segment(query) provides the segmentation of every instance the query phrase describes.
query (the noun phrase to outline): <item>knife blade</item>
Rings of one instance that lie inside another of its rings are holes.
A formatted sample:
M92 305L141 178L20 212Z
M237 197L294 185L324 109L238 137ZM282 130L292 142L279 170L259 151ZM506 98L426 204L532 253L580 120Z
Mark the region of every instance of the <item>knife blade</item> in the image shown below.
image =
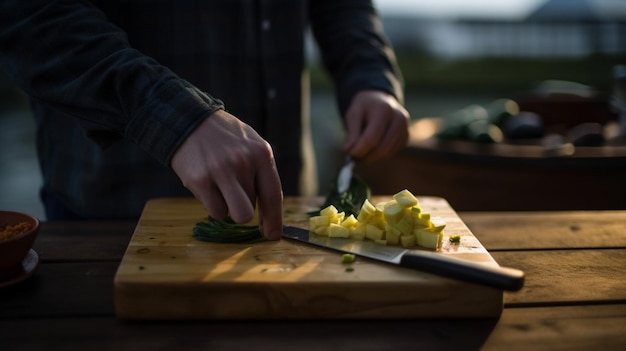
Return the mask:
M511 291L519 291L524 285L524 272L517 269L498 266L490 266L457 258L446 256L435 252L420 250L410 250L399 247L381 245L368 241L328 237L312 234L306 229L290 226L283 226L283 237L305 243L345 253L349 253L383 262L451 278L484 285L499 289Z
M353 173L354 162L350 156L346 156L346 159L338 175L337 182L337 189L339 194L343 193L347 191L350 185Z

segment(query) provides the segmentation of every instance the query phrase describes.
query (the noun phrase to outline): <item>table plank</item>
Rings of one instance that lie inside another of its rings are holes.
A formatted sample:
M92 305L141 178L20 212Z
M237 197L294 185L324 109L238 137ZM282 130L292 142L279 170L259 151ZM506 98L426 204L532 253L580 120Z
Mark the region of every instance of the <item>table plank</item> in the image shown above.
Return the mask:
M460 212L459 215L474 234L489 251L502 250L585 248L626 248L626 211L559 211L557 212Z
M103 222L79 221L77 222L43 222L39 234L33 247L43 261L78 261L121 260L136 225L137 221L119 221Z
M475 350L613 350L622 349L626 343L626 305L572 306L553 308L507 308L499 319L403 320L324 321L196 322L162 323L149 322L127 323L111 317L19 319L0 320L0 336L3 351L16 350L49 350L51 346L66 350L104 349L109 350L175 350L182 349L241 350L245 349L264 350L296 349L300 351L319 350L404 350L415 349L440 350L444 349Z
M5 288L0 289L0 319L9 318L83 316L113 315L113 278L119 264L118 262L71 262L67 263L43 263L33 277L19 284Z
M586 304L604 304L608 302L626 302L626 279L623 274L622 267L626 267L626 250L555 250L547 251L494 252L495 260L503 265L520 268L526 272L526 285L521 291L513 293L505 292L504 297L505 307ZM66 263L43 263L33 278L10 288L0 289L0 318L11 317L97 315L113 315L113 279L119 262L68 262Z
M518 308L506 309L482 348L484 350L505 350L509 351L544 350L624 350L626 343L626 304L616 304L614 305L580 306L529 308Z
M507 252L494 252L493 257L502 265L513 267L523 270L526 274L525 287L516 293L505 292L504 297L505 307L520 306L586 304L614 302L626 303L626 276L623 271L626 266L626 249L606 249L604 250L558 250Z
M132 222L86 222L44 223L35 247L42 258L42 265L34 277L18 285L0 290L0 346L2 350L47 350L51 347L70 350L101 349L129 350L144 349L282 349L298 347L299 351L320 350L389 350L422 348L426 349L503 350L560 350L623 349L626 344L626 280L621 272L626 266L625 211L579 211L575 212L495 212L489 213L461 212L461 217L499 264L523 269L527 275L526 286L518 293L505 293L505 308L500 319L386 320L287 321L235 322L214 321L167 323L127 323L115 318L113 312L113 277L136 224Z

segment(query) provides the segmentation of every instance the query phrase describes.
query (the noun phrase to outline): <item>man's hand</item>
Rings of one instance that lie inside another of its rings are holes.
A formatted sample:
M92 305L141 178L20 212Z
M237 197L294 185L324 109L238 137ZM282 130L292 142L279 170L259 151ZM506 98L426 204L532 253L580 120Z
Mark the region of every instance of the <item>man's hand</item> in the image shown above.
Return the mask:
M271 146L249 126L227 112L221 110L212 114L194 130L178 149L172 158L171 166L183 183L205 207L212 217L220 219L229 215L236 223L245 223L253 218L255 204L259 204L259 223L266 238L276 240L280 238L282 231L282 189Z
M382 91L367 90L357 93L353 98L346 114L347 138L344 148L345 152L362 161L372 161L392 155L406 146L409 138L409 127L410 117L406 109L392 96Z

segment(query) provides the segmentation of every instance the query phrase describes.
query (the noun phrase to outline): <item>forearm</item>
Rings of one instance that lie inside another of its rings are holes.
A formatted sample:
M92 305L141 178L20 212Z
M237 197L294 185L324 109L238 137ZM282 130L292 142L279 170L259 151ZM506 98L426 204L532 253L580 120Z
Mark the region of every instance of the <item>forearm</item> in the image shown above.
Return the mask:
M314 34L321 49L323 62L335 82L341 113L345 114L352 98L358 91L366 89L382 90L396 97L399 101L403 103L403 84L401 74L396 62L395 56L388 41L382 32L380 21L371 1L363 0L341 0L323 1L311 1L311 21Z
M173 153L184 139L206 116L223 107L219 101L198 90L155 61L130 47L123 31L109 22L100 11L84 1L38 1L9 0L0 2L0 63L2 68L16 84L35 100L74 117L93 139L105 146L118 138L126 138L134 142L163 163L168 164Z

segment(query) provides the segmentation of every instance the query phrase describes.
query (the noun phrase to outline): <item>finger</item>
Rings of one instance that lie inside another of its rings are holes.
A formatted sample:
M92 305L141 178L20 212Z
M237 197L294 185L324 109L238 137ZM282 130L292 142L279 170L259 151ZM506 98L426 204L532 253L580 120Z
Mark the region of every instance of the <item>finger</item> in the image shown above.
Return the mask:
M249 221L253 218L254 212L254 205L241 185L237 182L231 182L222 187L224 200L227 206L230 217L237 223L244 223Z
M368 154L363 157L364 160L368 162L380 159L394 154L406 146L408 142L408 124L402 116L399 116L391 120L391 122L380 141Z
M267 145L269 154L265 160L260 161L256 179L257 185L259 212L259 221L263 235L268 239L273 240L278 240L282 235L282 204L283 200L282 187L270 146Z
M362 130L364 121L363 114L364 116L364 111L361 104L352 104L348 110L346 114L346 127L347 131L346 140L344 144L343 150L347 153L351 153L351 151L354 147L358 140Z
M365 112L363 118L366 122L363 126L358 137L358 139L350 151L351 155L358 159L363 158L375 149L381 141L386 132L387 128L385 118L386 120L386 115L381 115L379 112L370 110Z
M209 191L205 191L204 188L198 188L201 190L194 192L194 196L203 204L205 208L208 212L211 217L217 219L221 219L225 218L228 214L228 207L220 191L217 186L213 185L208 187Z
M367 163L375 161L384 158L388 155L392 154L392 150L395 146L389 143L397 143L393 140L386 142L382 142L376 147L371 150L367 155L363 156L360 160Z

